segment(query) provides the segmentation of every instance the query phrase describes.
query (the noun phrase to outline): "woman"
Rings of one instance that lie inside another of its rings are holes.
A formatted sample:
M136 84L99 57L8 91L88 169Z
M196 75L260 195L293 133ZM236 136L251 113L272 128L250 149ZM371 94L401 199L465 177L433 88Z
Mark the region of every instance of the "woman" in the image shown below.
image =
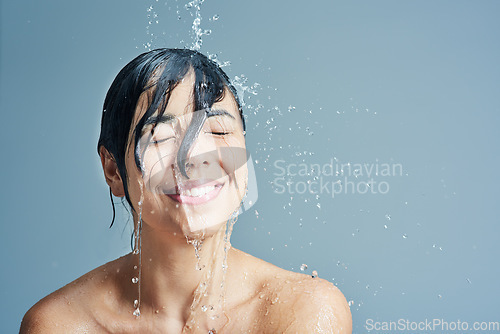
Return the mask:
M123 68L113 82L105 100L98 149L106 181L113 195L125 198L130 206L135 225L134 248L131 253L95 269L41 300L26 313L21 326L21 333L316 333L351 333L351 315L344 297L337 288L325 280L283 270L231 247L229 240L231 230L246 195L248 175L245 145L245 124L237 94L226 75L215 63L196 51L176 49L158 49L140 55Z

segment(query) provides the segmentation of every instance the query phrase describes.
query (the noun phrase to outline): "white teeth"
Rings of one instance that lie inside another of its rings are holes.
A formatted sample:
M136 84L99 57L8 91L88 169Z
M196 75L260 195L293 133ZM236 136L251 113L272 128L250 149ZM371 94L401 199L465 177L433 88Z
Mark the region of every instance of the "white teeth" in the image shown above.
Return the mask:
M186 196L195 197L199 197L204 195L210 192L215 189L215 186L207 186L205 187L200 187L189 189L183 190L181 194L181 195Z

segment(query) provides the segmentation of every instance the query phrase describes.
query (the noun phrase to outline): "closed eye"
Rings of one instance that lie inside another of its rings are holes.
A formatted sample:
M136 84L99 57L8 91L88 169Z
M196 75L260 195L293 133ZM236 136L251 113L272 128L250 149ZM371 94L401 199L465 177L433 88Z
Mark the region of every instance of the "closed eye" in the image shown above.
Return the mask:
M209 132L206 133L209 133L215 135L221 136L231 134L231 132L224 132L213 131Z
M151 142L153 145L157 145L161 143L165 142L171 139L175 139L175 137L169 137L167 138L155 140L151 140Z

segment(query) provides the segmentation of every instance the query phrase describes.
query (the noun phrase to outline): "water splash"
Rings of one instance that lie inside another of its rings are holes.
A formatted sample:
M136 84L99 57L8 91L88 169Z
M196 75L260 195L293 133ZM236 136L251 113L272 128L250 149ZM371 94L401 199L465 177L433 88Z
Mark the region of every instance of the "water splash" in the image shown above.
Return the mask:
M195 252L195 255L197 260L195 268L197 271L202 270L205 266L206 265L201 265L201 258L200 254L203 242L203 240L201 239L193 239L189 240L188 238L188 243L192 244L194 248Z
M201 6L205 0L194 0L189 2L185 6L186 10L191 11L191 15L195 17L194 18L191 29L191 34L193 39L193 43L190 48L196 51L200 50L203 43L202 39L203 35L209 35L212 31L208 30L203 31L200 26L201 26L201 19L202 21L201 12ZM193 7L194 9L194 13L192 12Z
M252 109L252 106L247 106L245 97L248 96L248 99L251 99L251 96L257 95L259 90L261 86L260 83L256 82L252 84L248 84L248 79L243 73L239 76L235 76L232 83L236 90L241 103L243 107L249 107L249 109ZM258 110L255 110L254 113L255 115Z
M209 53L208 58L216 63L220 68L226 67L231 65L231 62L229 61L223 61L219 60L218 55L216 54L210 54Z
M141 286L142 264L142 215L144 198L143 183L144 182L140 181L140 189L141 193L140 200L138 203L139 213L138 217L137 226L135 230L135 244L134 249L132 253L138 256L138 265L134 265L134 270L138 270L137 276L132 277L132 283L137 284L138 286L138 296L137 300L134 300L134 309L133 316L140 316L141 292ZM143 168L143 165L140 166Z
M134 316L139 317L141 315L139 307L138 307L134 310L133 314Z
M148 35L148 39L143 45L146 50L151 51L158 37L155 33L151 32L154 25L159 25L159 19L158 14L154 8L151 4L146 10L146 16L147 20L146 33ZM158 0L155 1L158 2Z

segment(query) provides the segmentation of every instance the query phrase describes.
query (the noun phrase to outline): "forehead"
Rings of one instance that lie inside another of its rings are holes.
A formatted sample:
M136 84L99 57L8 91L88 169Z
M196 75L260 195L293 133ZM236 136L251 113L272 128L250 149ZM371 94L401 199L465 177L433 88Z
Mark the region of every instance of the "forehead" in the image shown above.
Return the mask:
M194 87L195 79L194 72L191 70L176 86L171 92L164 114L179 119L190 119L193 112L197 111L194 107ZM223 110L230 114L234 120L238 120L241 118L237 103L230 90L225 86L223 97L220 101L214 103L211 108ZM139 99L134 117L134 124L137 124L146 112L152 100L155 93L154 89L149 90L144 92ZM154 117L159 114L159 110L156 110L150 117Z

